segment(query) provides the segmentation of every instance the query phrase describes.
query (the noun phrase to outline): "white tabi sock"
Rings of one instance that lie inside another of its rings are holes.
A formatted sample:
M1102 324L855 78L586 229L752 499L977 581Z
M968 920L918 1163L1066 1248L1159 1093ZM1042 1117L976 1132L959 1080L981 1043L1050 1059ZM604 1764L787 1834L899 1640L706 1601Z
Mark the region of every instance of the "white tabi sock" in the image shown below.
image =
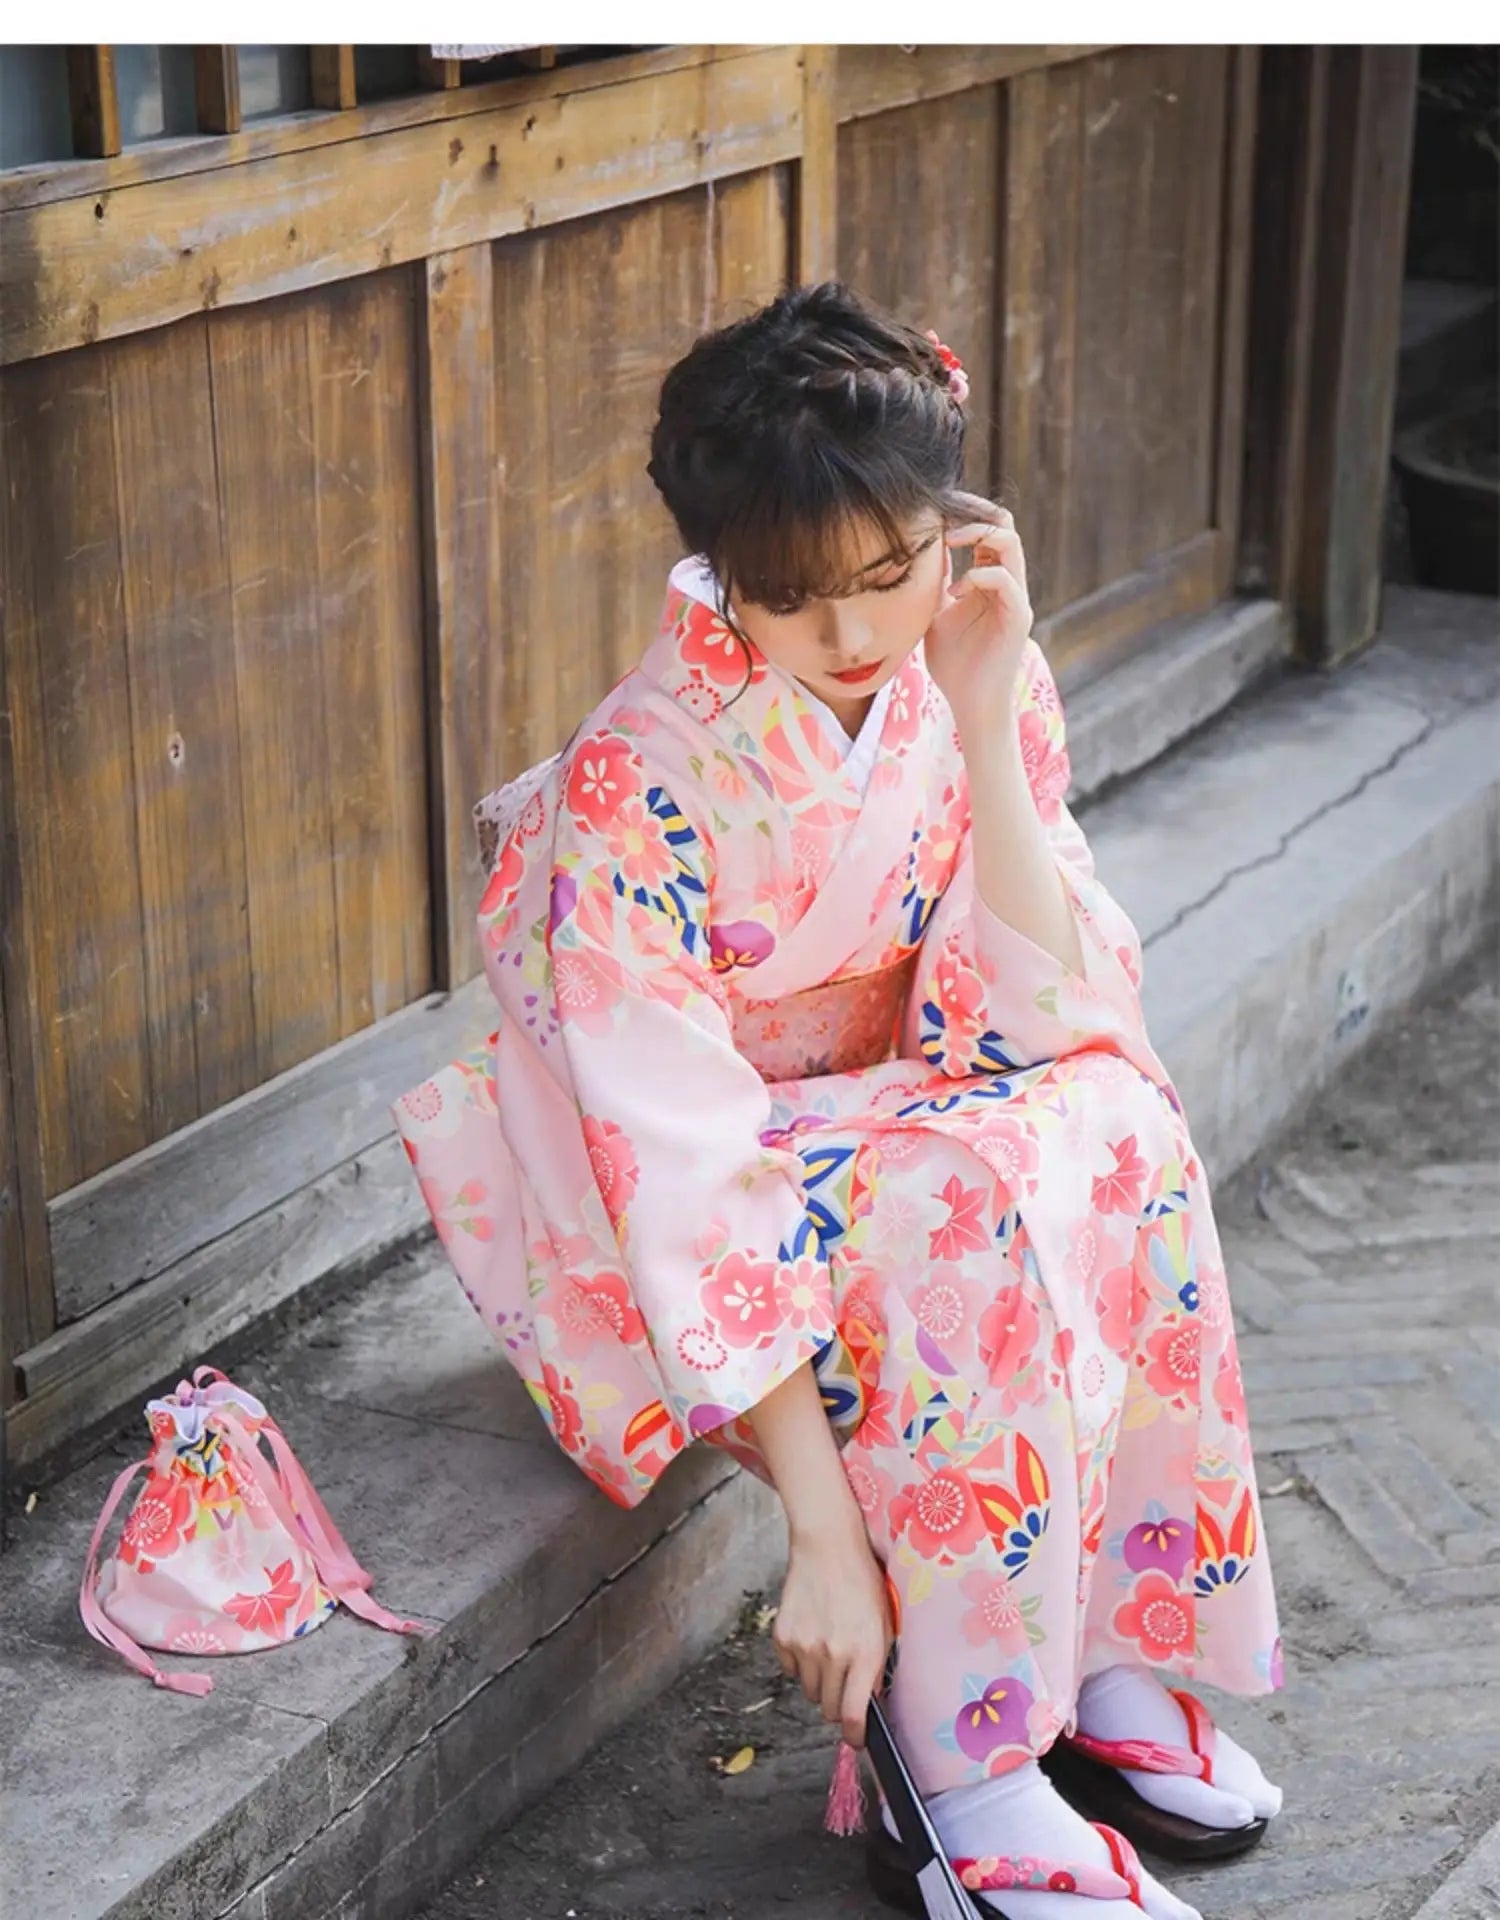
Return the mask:
M928 1812L949 1856L981 1857L988 1853L1045 1857L1059 1863L1094 1863L1107 1868L1112 1865L1107 1842L1057 1792L1033 1759L1005 1774L933 1795L927 1802ZM1018 1892L1007 1889L987 1896L1012 1920L1140 1920L1140 1908L1130 1901L1037 1890ZM1142 1866L1142 1898L1151 1920L1202 1920L1198 1910L1177 1898ZM893 1834L895 1826L882 1801L882 1815Z
M1221 1728L1216 1728L1212 1757L1215 1783L1135 1769L1119 1769L1123 1778L1154 1806L1211 1827L1232 1828L1251 1824L1257 1818L1274 1816L1281 1809L1283 1792L1266 1779L1257 1761ZM1080 1731L1102 1740L1142 1738L1173 1746L1190 1747L1187 1719L1181 1707L1155 1675L1139 1667L1116 1665L1086 1678L1079 1689L1077 1718Z

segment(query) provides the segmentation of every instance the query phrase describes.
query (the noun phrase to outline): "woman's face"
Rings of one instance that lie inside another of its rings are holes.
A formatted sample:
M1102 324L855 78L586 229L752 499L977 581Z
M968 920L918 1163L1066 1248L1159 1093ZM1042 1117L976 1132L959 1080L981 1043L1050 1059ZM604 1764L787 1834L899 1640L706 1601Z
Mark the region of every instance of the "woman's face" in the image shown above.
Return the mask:
M872 697L911 653L938 612L952 576L952 554L943 538L943 523L931 514L904 529L916 553L906 567L886 558L886 544L874 526L863 529L840 596L810 599L794 613L778 614L731 596L730 609L740 628L771 663L801 681L829 705L842 721L856 720Z

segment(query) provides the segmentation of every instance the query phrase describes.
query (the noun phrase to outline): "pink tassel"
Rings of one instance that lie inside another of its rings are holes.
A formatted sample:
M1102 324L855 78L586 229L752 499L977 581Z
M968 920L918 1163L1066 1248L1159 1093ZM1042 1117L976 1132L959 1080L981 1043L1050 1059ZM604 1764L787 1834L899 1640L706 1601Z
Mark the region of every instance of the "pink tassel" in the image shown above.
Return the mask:
M865 1829L866 1810L858 1750L841 1740L831 1779L824 1824L827 1830L838 1835L850 1835Z

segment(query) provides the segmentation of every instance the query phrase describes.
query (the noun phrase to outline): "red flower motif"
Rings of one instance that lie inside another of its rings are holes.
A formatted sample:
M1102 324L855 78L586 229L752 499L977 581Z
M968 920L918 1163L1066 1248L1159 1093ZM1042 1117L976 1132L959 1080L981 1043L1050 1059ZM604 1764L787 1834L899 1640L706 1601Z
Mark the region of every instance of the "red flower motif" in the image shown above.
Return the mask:
M777 1264L772 1261L752 1261L736 1251L714 1265L701 1290L701 1298L721 1337L730 1346L747 1349L768 1343L780 1325Z
M566 790L566 803L572 813L594 831L603 831L613 823L621 807L642 791L637 755L629 742L608 731L592 735L577 746L571 761Z
M1195 1628L1193 1601L1179 1592L1164 1572L1150 1571L1137 1580L1133 1599L1115 1610L1112 1629L1120 1639L1136 1641L1145 1659L1160 1662L1192 1652Z
M557 1442L568 1452L577 1452L583 1439L581 1410L571 1391L575 1384L570 1377L563 1375L550 1363L543 1363L543 1390L550 1407L552 1425Z
M195 1505L191 1486L181 1477L151 1473L124 1528L119 1558L144 1573L176 1551L195 1525Z
M264 1592L257 1594L236 1593L224 1602L225 1608L246 1632L277 1633L301 1594L302 1589L293 1574L293 1563L289 1559L272 1568L262 1568L270 1586Z
M583 1120L583 1135L592 1173L612 1223L618 1225L636 1191L639 1169L631 1140L618 1125L586 1114Z
M600 1332L608 1332L625 1344L634 1344L645 1336L644 1322L634 1303L625 1277L618 1272L605 1272L574 1281L573 1294L580 1307L578 1321Z
M1019 1283L1001 1289L981 1317L979 1325L980 1354L988 1367L992 1384L1012 1379L1032 1362L1040 1330L1038 1312Z
M1150 1362L1146 1375L1147 1386L1162 1398L1181 1406L1198 1404L1201 1338L1201 1327L1195 1315L1167 1323L1151 1335L1146 1344Z
M891 1525L893 1534L904 1531L911 1546L924 1558L951 1564L970 1555L986 1537L987 1529L983 1514L968 1476L957 1469L942 1469L923 1482L913 1483L900 1490L891 1503Z
M711 681L723 686L737 686L745 679L747 664L745 649L731 630L712 610L700 608L695 604L689 613L681 632L679 651L684 664L702 672Z

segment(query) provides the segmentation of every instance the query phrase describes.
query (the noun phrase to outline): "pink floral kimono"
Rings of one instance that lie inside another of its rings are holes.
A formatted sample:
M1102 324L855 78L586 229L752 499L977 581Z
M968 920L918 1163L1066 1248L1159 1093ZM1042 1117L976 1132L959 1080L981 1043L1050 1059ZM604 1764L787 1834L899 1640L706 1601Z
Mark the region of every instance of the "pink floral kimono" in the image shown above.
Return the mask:
M853 747L822 702L731 634L711 606L711 577L696 559L672 570L657 638L558 756L491 799L493 867L478 919L499 1025L481 1054L453 1062L393 1105L427 1204L460 1279L565 1453L615 1502L637 1505L683 1446L706 1439L769 1479L745 1413L809 1357L890 1592L901 1645L888 1705L925 1793L1006 1771L1071 1727L1080 1678L1123 1660L1248 1696L1281 1686L1281 1651L1226 1278L1206 1181L1176 1095L1142 1025L1140 943L1069 811L1063 710L1045 654L1028 643L1018 721L1030 784L1081 926L1082 978L990 912L974 892L965 773L951 712L916 649L879 697Z

